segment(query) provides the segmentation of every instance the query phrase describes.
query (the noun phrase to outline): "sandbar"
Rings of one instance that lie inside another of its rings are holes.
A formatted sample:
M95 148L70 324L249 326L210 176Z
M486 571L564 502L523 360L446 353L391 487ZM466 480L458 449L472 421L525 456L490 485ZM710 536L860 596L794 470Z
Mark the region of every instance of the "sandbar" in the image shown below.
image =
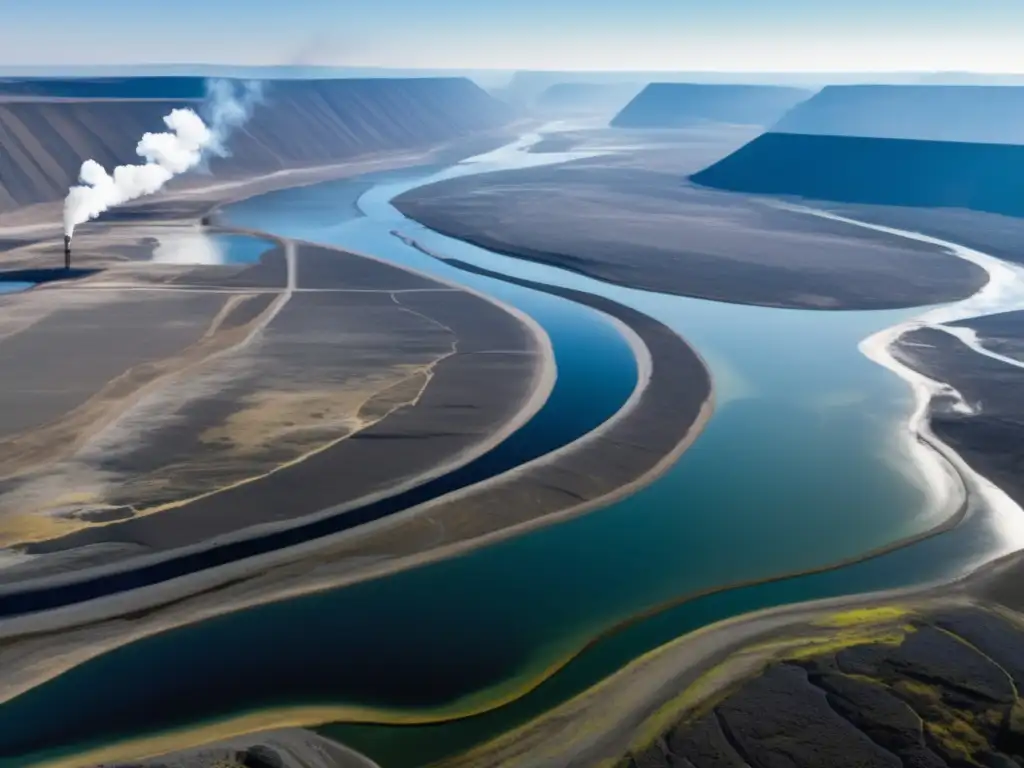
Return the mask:
M756 305L827 310L898 308L950 301L972 294L985 282L985 271L948 255L942 248L763 205L759 197L705 189L687 181L688 176L734 148L743 135L723 128L718 130L682 131L650 138L596 132L575 147L605 152L600 156L556 166L505 171L442 181L400 194L393 203L403 214L436 231L508 255L568 269L608 282L651 291Z

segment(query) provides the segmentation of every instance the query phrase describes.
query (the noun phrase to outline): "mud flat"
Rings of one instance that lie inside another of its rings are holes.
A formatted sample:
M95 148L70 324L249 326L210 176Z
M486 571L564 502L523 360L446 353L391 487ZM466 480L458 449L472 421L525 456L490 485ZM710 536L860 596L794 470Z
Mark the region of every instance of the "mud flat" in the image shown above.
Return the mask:
M1024 363L1024 311L1011 311L976 318L956 324L960 328L969 329L978 343L988 350L1002 356L1005 362L1015 362Z
M945 443L949 445L974 468L1001 488L1019 505L1024 505L1024 405L1019 394L1024 390L1024 363L1011 364L976 352L950 333L934 328L923 328L904 334L897 343L896 355L907 365L934 380L946 383L958 393L960 400L940 399L934 404L930 417L932 431ZM1002 347L1012 343L1019 352L1022 336L1014 334ZM983 328L988 327L990 318L979 318L977 322ZM1019 316L1015 331L1019 333Z
M836 203L815 203L816 207L826 209L857 220L919 233L972 248L1011 263L1024 263L1024 218L951 207L937 209L873 205L847 205Z
M939 247L767 207L754 197L699 188L684 179L744 141L742 130L724 129L659 134L646 145L634 136L619 139L621 148L605 156L559 166L494 173L444 181L403 193L392 202L403 214L437 231L501 253L576 271L597 279L641 289L741 303L809 309L883 309L951 301L973 294L986 280L983 269L951 257ZM595 132L592 144L608 143L607 133Z
M0 309L0 356L5 370L0 427L0 540L29 559L0 572L0 579L12 583L89 563L101 552L104 563L206 542L262 525L284 524L338 505L352 505L439 474L487 450L532 415L543 402L553 383L553 360L545 334L532 322L478 295L372 259L315 246L265 240L265 251L255 264L189 265L143 263L124 254L146 250L146 230L112 227L119 236L81 238L77 259L100 270L85 278L3 297ZM50 258L46 243L15 254L24 263Z

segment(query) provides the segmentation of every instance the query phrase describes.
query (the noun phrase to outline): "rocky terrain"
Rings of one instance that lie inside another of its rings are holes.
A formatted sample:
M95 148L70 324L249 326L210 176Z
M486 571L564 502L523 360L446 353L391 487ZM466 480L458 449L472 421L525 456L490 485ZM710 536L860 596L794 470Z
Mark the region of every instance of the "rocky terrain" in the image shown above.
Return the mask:
M628 756L619 764L625 768L746 768L889 767L936 768L976 766L1011 768L1024 763L1024 702L1017 693L1024 684L1024 635L1018 625L991 611L978 608L950 609L910 618L892 637L807 656L798 655L769 665L759 676L739 686L711 707L685 719L660 736L645 750Z

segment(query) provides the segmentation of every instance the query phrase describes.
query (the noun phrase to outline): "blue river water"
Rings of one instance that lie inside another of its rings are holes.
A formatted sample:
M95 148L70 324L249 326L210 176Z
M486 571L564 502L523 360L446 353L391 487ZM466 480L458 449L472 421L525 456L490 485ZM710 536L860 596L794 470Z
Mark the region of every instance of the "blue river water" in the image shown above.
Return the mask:
M604 314L560 297L483 277L474 281L474 287L512 303L544 325L555 351L558 374L552 393L535 416L497 446L457 469L407 490L331 517L322 517L284 529L210 546L200 551L179 553L152 563L136 566L128 572L101 573L63 585L19 586L15 589L0 590L0 616L9 616L63 606L159 582L276 550L349 529L381 518L509 470L552 451L596 428L621 408L637 384L637 364L629 344ZM273 246L270 241L245 235L225 234L210 235L189 230L164 236L153 256L173 263L238 264L253 262Z
M474 287L524 308L548 329L557 350L572 350L583 324L602 321L566 308L567 302L456 269L407 246L391 234L396 229L438 253L503 273L600 294L637 308L679 330L707 360L716 385L716 413L699 439L661 479L630 497L588 515L441 562L377 580L241 611L145 639L98 657L6 704L0 722L0 753L11 758L44 749L53 754L254 711L304 704L357 704L387 713L429 712L499 699L599 634L603 638L528 694L483 715L429 726L335 725L320 729L390 766L420 765L472 745L532 718L677 635L721 618L780 603L917 583L958 573L994 546L994 532L979 515L954 531L840 570L726 591L670 607L643 621L624 625L632 617L701 590L825 566L929 529L941 520L919 473L900 450L913 402L906 384L859 353L858 341L909 316L913 311L823 313L740 306L633 291L548 267L511 259L435 234L403 218L388 202L397 193L444 176L480 169L469 167L423 168L281 192L244 202L226 211L229 222L362 251ZM595 345L558 357L560 378L594 365L609 374L617 364L612 333ZM516 164L499 156L483 170Z

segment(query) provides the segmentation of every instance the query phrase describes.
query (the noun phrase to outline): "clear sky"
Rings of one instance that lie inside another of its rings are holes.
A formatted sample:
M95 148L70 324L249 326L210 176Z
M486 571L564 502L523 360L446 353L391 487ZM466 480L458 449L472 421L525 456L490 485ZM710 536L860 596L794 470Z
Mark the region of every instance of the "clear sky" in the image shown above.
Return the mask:
M0 65L179 63L346 65L439 68L784 71L972 70L982 72L1024 72L1024 0L611 0L91 0L0 0Z

